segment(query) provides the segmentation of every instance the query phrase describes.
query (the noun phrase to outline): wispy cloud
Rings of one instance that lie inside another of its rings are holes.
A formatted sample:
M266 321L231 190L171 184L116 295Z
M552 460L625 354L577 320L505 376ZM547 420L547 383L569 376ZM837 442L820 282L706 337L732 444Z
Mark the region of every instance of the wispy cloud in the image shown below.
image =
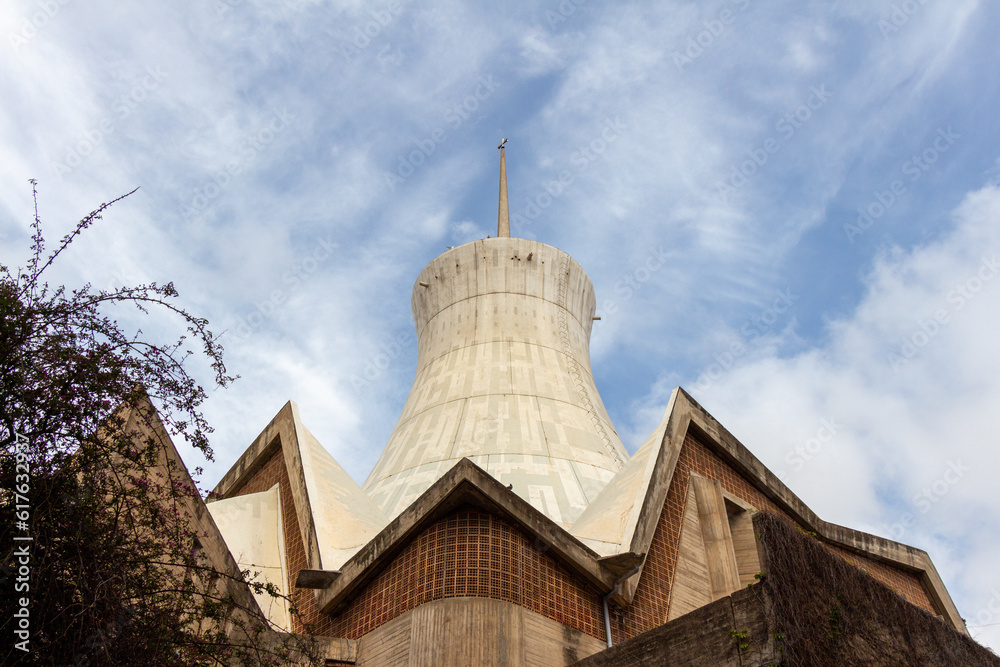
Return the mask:
M409 294L418 271L446 247L495 233L499 138L506 137L511 211L525 220L518 232L569 251L590 274L605 318L594 325L593 370L618 430L632 448L657 424L671 387L683 383L825 518L884 533L912 513L904 540L928 549L968 618L989 607L990 552L999 549L996 500L988 494L998 358L993 340L1000 282L984 278L997 247L998 76L994 66L1000 10L978 0L917 4L894 0L777 4L743 0L661 4L542 1L485 8L457 2L215 2L179 10L170 4L19 0L0 8L2 110L0 114L0 262L22 262L30 242L30 178L40 179L42 217L54 239L100 202L139 186L141 191L108 214L67 257L58 278L104 285L173 280L192 310L206 315L227 342L229 365L243 379L209 399L217 457L205 476L218 479L288 398L296 400L310 429L358 481L366 476L398 418L416 363ZM925 512L913 502L958 460L972 467ZM1000 647L1000 629L982 628L980 639Z

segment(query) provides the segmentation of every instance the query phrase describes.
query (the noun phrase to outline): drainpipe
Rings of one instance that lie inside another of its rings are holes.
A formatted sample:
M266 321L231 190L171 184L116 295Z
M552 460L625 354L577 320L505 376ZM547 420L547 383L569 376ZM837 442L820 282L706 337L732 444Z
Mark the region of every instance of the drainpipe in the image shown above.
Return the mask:
M613 588L607 595L602 598L606 635L608 648L612 647L612 639L608 599L617 593L621 583L632 576L639 571L641 565L636 565L632 570L618 579Z

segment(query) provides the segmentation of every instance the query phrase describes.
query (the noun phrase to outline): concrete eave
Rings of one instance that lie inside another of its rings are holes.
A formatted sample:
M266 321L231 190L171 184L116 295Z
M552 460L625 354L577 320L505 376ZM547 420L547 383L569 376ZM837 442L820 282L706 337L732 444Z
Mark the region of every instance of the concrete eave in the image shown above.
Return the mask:
M229 596L249 615L262 621L267 618L243 577L241 569L205 502L197 492L197 486L162 422L158 411L142 387L143 395L139 400L144 407L121 405L115 412L126 422L126 431L151 436L160 455L157 466L170 482L191 490L190 494L179 499L180 510L189 513L190 527L208 558L210 565L224 575L218 581L220 595ZM137 440L142 442L142 435Z
M319 570L323 569L311 504L300 456L296 425L299 421L296 403L288 401L217 484L208 501L233 497L255 473L262 468L275 451L281 450L289 480L291 493L309 568Z
M925 551L884 538L830 523L821 519L773 473L683 389L677 386L671 399L664 440L658 452L650 482L641 501L641 508L628 551L644 554L648 552L684 440L691 430L705 445L795 520L816 534L819 539L870 559L887 563L919 575L926 591L936 609L959 631L967 633L964 622L928 555ZM621 587L624 601L631 602L641 575L641 570Z
M356 594L417 534L436 520L463 506L470 505L513 522L535 538L539 548L551 554L604 593L610 592L616 583L616 568L603 566L599 561L600 556L468 459L462 459L340 568L341 572L325 589L315 591L320 610L328 614L337 612Z
M540 512L467 458L461 460L347 561L325 587L315 591L321 610L332 614L355 595L418 532L437 519L463 505L471 505L512 521L538 540L539 548L549 552L605 594L613 590L619 577L628 576L612 599L619 604L629 604L634 596L685 438L690 432L771 501L823 541L869 559L883 562L918 575L936 610L961 632L968 631L928 554L923 550L822 520L773 473L684 390L678 386L671 397L664 432L650 468L646 467L617 555L603 556ZM214 489L218 498L232 497L257 472L283 441L296 446L283 447L293 498L310 570L323 570L307 485L300 469L297 427L299 422L295 404L287 402ZM626 563L640 561L639 570L630 575Z
M288 401L277 413L220 480L213 490L211 500L231 497L265 464L270 457L280 446L280 436L285 435L285 430L293 418L293 401Z

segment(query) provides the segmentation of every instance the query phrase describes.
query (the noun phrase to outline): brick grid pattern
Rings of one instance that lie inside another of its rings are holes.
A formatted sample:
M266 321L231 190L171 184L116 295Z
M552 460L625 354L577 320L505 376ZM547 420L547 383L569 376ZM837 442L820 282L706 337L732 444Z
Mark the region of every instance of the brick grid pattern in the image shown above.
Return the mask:
M275 484L279 484L287 572L292 592L292 597L301 617L293 615L293 632L302 633L306 631L303 622L311 627L312 635L333 636L330 618L320 613L313 591L295 589L294 584L297 578L299 570L307 567L306 557L287 471L280 446L263 466L233 495L242 495L266 491Z
M704 476L718 479L725 490L743 500L759 510L765 509L792 519L746 480L727 465L696 438L689 435L686 441L691 443L691 447L686 447L694 460L693 469ZM936 613L918 576L884 563L873 560L867 557L830 544L826 542L821 542L828 550L866 571L873 577L901 594L907 601L933 613Z
M909 602L934 614L938 614L932 604L924 587L920 582L919 575L906 572L887 564L871 559L865 555L854 553L838 547L824 543L828 550L842 557L892 589Z
M545 548L515 526L499 518L472 508L463 508L452 515L435 522L407 545L332 622L335 636L357 638L409 610L429 601L455 597L479 597L501 600L522 606L594 637L603 638L603 616L600 594L590 586L578 581L566 567L544 552Z
M333 619L320 613L312 591L295 591L293 595L304 620L317 635L357 638L425 602L452 597L482 597L512 602L599 639L605 639L601 595L545 552L545 547L518 528L490 514L467 508L436 522L413 540ZM624 609L612 607L612 633L616 644L666 622L681 533L690 472L721 481L722 488L757 509L787 515L690 433L685 440L632 604ZM236 495L265 491L276 483L280 486L286 555L290 581L294 581L306 560L283 456L280 449L239 490ZM830 545L825 546L900 593L910 602L933 612L933 607L917 576ZM295 617L293 631L304 632L303 624Z
M678 459L677 465L632 604L624 610L616 610L612 627L612 635L616 642L630 638L666 622L670 601L671 587L677 560L690 473L694 472L710 479L717 479L725 490L758 510L767 510L791 518L748 481L723 461L693 435L688 433ZM830 551L844 558L895 590L911 603L936 614L918 577L886 564L874 561L823 542Z
M687 448L686 443L681 452L643 567L642 573L631 604L625 608L613 607L612 637L616 644L666 622L669 608L671 588L677 561L687 493L689 469L683 465Z

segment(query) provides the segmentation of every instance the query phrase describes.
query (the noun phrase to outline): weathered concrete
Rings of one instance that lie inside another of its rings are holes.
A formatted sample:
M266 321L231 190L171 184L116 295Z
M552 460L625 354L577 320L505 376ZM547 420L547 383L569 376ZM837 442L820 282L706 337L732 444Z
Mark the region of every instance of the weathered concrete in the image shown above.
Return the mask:
M418 531L462 501L508 517L550 548L552 554L604 594L614 590L613 603L627 606L633 599L686 436L693 434L717 457L789 516L828 543L920 576L934 608L962 632L965 627L926 552L822 521L731 434L679 387L674 391L661 423L630 459L611 424L591 375L588 347L596 298L584 270L563 251L534 241L513 238L483 239L448 251L431 262L418 276L412 298L419 353L414 385L390 440L363 487L357 485L302 425L293 402L285 406L217 486L222 497L232 497L280 447L307 559L301 584L315 587L320 609L329 614L351 599ZM750 582L756 571L752 530L740 500L726 497L717 480L694 480L679 555L678 591L688 587L669 610L671 617Z
M668 442L667 429L672 416L676 392L674 392L660 424L580 516L570 529L572 533L601 554L609 555L628 550L636 531L645 528L639 525L643 499L650 489L661 496L649 499L654 505L658 499L661 507L666 493L666 487L652 484L654 475L663 475L660 454L662 447Z
M668 614L669 621L689 613L713 601L712 588L704 539L694 489L689 486L681 532L676 565L670 593L670 604Z
M611 591L622 567L617 561L602 562L597 554L469 460L460 461L371 541L342 566L340 575L326 588L316 592L319 605L323 613L335 613L406 544L409 539L435 520L464 505L470 505L507 518L534 536L549 554L558 559L605 594ZM633 555L626 559L640 559Z
M359 641L357 664L364 667L394 665L437 667L495 666L524 667L530 666L547 667L570 665L605 648L604 643L543 616L510 603L496 600L460 597L430 602L408 612L362 637Z
M564 528L572 524L629 458L610 421L592 378L589 357L589 340L596 304L593 288L583 269L562 250L523 238L482 239L453 249L436 258L421 272L414 287L412 303L418 338L418 362L414 384L394 432L363 488L390 519L399 514L447 470L466 456Z
M773 633L765 613L766 609L757 585L754 589L745 589L699 608L679 618L575 663L580 667L625 667L636 665L651 667L746 667L777 663L780 658L773 645Z
M631 477L624 483L610 482L570 531L590 547L605 555L623 552L647 553L685 437L692 430L717 455L743 477L797 521L828 543L919 575L924 587L936 609L957 630L967 633L964 622L928 555L925 551L890 540L823 521L738 440L679 386L674 390L663 421L632 459L639 465L626 467L621 474ZM620 603L630 603L641 575L641 570L622 585ZM598 527L635 526L621 533L610 529L604 541L596 541ZM607 511L610 520L598 513Z
M335 570L375 536L389 522L384 514L302 424L295 403L289 400L214 489L216 499L230 498L240 491L246 481L280 448L288 471L292 495L308 563L312 569Z
M739 571L736 561L727 513L720 483L716 480L711 480L692 474L690 480L698 510L698 517L705 549L711 596L713 600L723 597L740 588Z
M137 434L136 441L143 443L151 442L158 450L160 464L147 471L150 482L174 484L192 491L179 499L179 512L190 517L189 527L195 535L209 567L221 575L214 580L212 591L221 599L229 599L235 604L227 631L234 642L238 643L246 639L240 624L256 625L264 618L269 618L281 628L280 618L276 618L285 608L284 603L265 606L266 611L262 611L261 598L253 593L241 574L241 565L234 556L210 509L197 493L197 487L152 404L147 398L138 407L122 408L127 431ZM358 644L355 640L321 637L313 637L318 655L328 661L341 660L351 663L356 659ZM257 639L257 647L278 651L291 650L286 656L291 664L300 664L306 661L304 656L293 648L298 644L296 637L287 633L266 629ZM254 494L261 509L268 513L271 505L280 509L280 503L264 498L265 494ZM244 541L256 539L248 533L240 538ZM223 508L220 514L229 516L229 508ZM281 530L274 539L281 540ZM280 511L274 521L280 521Z
M279 490L276 484L270 490L219 501L209 504L208 508L240 568L257 574L256 581L273 584L282 595L288 595L290 591L287 572L285 565L281 507ZM259 606L271 623L287 632L291 631L292 627L286 599L273 597L265 591L253 592Z

